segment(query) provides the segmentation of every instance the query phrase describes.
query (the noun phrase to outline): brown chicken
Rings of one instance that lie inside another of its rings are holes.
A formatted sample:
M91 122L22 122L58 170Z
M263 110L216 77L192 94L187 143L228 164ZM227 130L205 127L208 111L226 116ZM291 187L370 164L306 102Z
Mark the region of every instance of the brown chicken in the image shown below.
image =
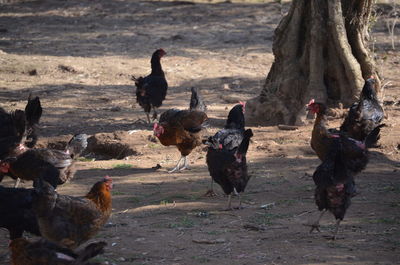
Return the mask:
M80 134L74 136L69 142L65 150L64 151L44 148L38 149L31 149L15 157L6 158L0 162L0 173L8 175L14 179L16 179L15 187L18 187L19 179L28 180L32 180L41 177L48 182L54 187L56 187L72 179L75 173L75 162L73 158L77 157L87 146L87 134Z
M104 253L105 242L101 242L91 243L81 251L75 252L69 249L47 241L43 239L35 242L30 242L22 237L11 241L10 245L12 265L100 265L100 263L94 262L89 262L88 260L100 254Z
M103 180L96 183L85 197L81 198L64 195L59 195L50 184L40 179L34 180L35 193L33 201L33 207L37 217L40 231L43 237L51 241L72 249L77 247L95 235L108 219L111 213L112 200L111 197L112 181L110 177L106 176Z
M188 161L187 157L194 148L202 144L200 133L203 127L203 123L208 119L206 114L201 111L195 111L171 109L163 113L160 117L159 123L154 123L154 134L164 146L176 145L181 154L181 157L176 166L176 167L168 172L170 173L188 168ZM184 161L182 167L181 164L182 160Z

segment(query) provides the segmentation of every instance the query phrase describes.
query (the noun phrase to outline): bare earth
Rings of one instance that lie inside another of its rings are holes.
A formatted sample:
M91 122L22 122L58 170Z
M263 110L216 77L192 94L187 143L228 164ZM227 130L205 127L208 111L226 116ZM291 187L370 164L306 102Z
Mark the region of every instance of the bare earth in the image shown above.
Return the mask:
M400 137L399 52L400 43L397 35L397 50L391 51L383 14L373 30L374 48L383 79L392 82L386 87L384 100L388 126L383 130L380 148L372 149L369 167L356 178L359 194L355 198L340 228L338 241L329 240L335 224L332 214L326 214L322 221L322 233L309 234L309 227L304 225L316 219L318 214L313 198L314 185L311 176L319 161L309 146L312 123L295 131L282 131L275 127L251 127L255 134L248 153L251 178L245 193L243 210L225 211L227 198L219 187L215 186L218 196L213 198L203 196L209 187L210 179L205 161L205 151L199 147L189 156L192 170L174 174L167 173L175 164L180 155L176 148L163 146L151 141L152 127L137 120L146 116L135 102L134 87L129 75L145 75L149 73L151 52L162 46L168 53L162 62L170 87L161 111L174 107L183 109L188 107L190 86L199 87L209 108L210 126L206 133L211 135L223 126L228 110L239 100L247 100L257 95L273 60L272 49L273 30L289 6L270 1L252 1L227 3L199 2L78 0L62 1L45 0L0 6L0 106L10 110L24 107L30 90L41 98L44 111L41 123L42 135L41 145L82 132L90 134L105 133L116 141L124 142L136 152L123 160L81 159L76 177L58 189L59 193L79 196L84 194L92 184L105 175L111 175L115 184L113 195L113 214L109 222L93 241L104 240L108 242L106 253L97 259L105 264L397 264L400 258ZM0 231L0 264L9 264L7 231ZM331 127L339 126L341 118L331 120ZM2 184L12 186L13 182L7 178ZM158 170L151 169L158 164L163 167ZM21 186L30 187L28 182Z

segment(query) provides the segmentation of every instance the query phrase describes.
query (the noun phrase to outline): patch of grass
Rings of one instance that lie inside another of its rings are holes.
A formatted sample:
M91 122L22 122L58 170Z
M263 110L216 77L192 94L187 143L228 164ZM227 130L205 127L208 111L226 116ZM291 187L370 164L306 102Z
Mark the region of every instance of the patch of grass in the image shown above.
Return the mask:
M129 196L128 201L134 203L138 203L142 200L138 197L133 196L131 197L130 198Z
M132 165L131 164L127 164L121 163L123 164L117 164L113 165L113 169L128 169L132 168Z
M87 158L83 157L79 157L75 160L83 162L91 162L95 161L95 158Z
M279 205L291 206L297 203L298 201L299 200L289 199L284 199L282 200L278 200L277 203Z
M274 224L274 220L283 218L287 218L292 216L292 214L282 214L264 213L260 213L258 212L257 214L250 218L250 222L254 223L258 225L269 225Z
M206 258L208 257L198 256L192 256L191 258L195 261L197 262L195 263L206 263L210 262L210 259Z
M178 222L174 223L172 223L168 224L168 228L190 228L195 226L193 225L195 225L193 220L186 216L184 217L179 219Z
M400 224L400 220L396 218L378 218L376 219L368 219L367 222L373 224L386 224L391 225Z
M146 146L148 146L148 148L153 149L159 148L162 146L160 144L154 143L150 143Z
M117 191L112 191L112 194L113 196L118 195L126 195L126 193L125 192Z

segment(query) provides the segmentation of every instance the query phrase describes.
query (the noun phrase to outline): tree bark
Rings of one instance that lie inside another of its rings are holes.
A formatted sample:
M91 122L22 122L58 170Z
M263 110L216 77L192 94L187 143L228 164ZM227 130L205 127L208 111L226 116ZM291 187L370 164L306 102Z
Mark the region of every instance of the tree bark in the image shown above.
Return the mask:
M305 104L312 98L319 102L323 102L331 106L336 106L340 103L347 107L357 100L365 80L372 75L378 80L378 88L380 83L378 74L366 44L368 35L367 28L373 0L293 0L291 7L287 15L283 18L275 31L273 50L275 59L259 96L249 101L246 106L246 120L252 123L268 125L284 124L297 125L303 124L306 115Z

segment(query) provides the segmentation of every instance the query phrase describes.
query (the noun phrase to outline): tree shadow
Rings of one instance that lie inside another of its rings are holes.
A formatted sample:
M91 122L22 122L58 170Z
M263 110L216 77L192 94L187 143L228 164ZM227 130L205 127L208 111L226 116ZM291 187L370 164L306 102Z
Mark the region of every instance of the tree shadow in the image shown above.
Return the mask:
M181 1L64 1L46 0L23 3L17 3L4 6L3 11L6 15L0 16L0 25L7 31L2 33L3 38L0 43L1 49L8 53L26 55L76 56L89 57L119 55L130 57L147 57L148 53L158 47L164 47L173 54L190 57L198 57L196 53L188 50L195 48L207 51L215 51L227 49L240 49L245 45L249 51L265 50L271 42L274 29L280 18L279 11L280 7L279 3L260 3L256 4L234 3L227 2L215 4L193 3Z

